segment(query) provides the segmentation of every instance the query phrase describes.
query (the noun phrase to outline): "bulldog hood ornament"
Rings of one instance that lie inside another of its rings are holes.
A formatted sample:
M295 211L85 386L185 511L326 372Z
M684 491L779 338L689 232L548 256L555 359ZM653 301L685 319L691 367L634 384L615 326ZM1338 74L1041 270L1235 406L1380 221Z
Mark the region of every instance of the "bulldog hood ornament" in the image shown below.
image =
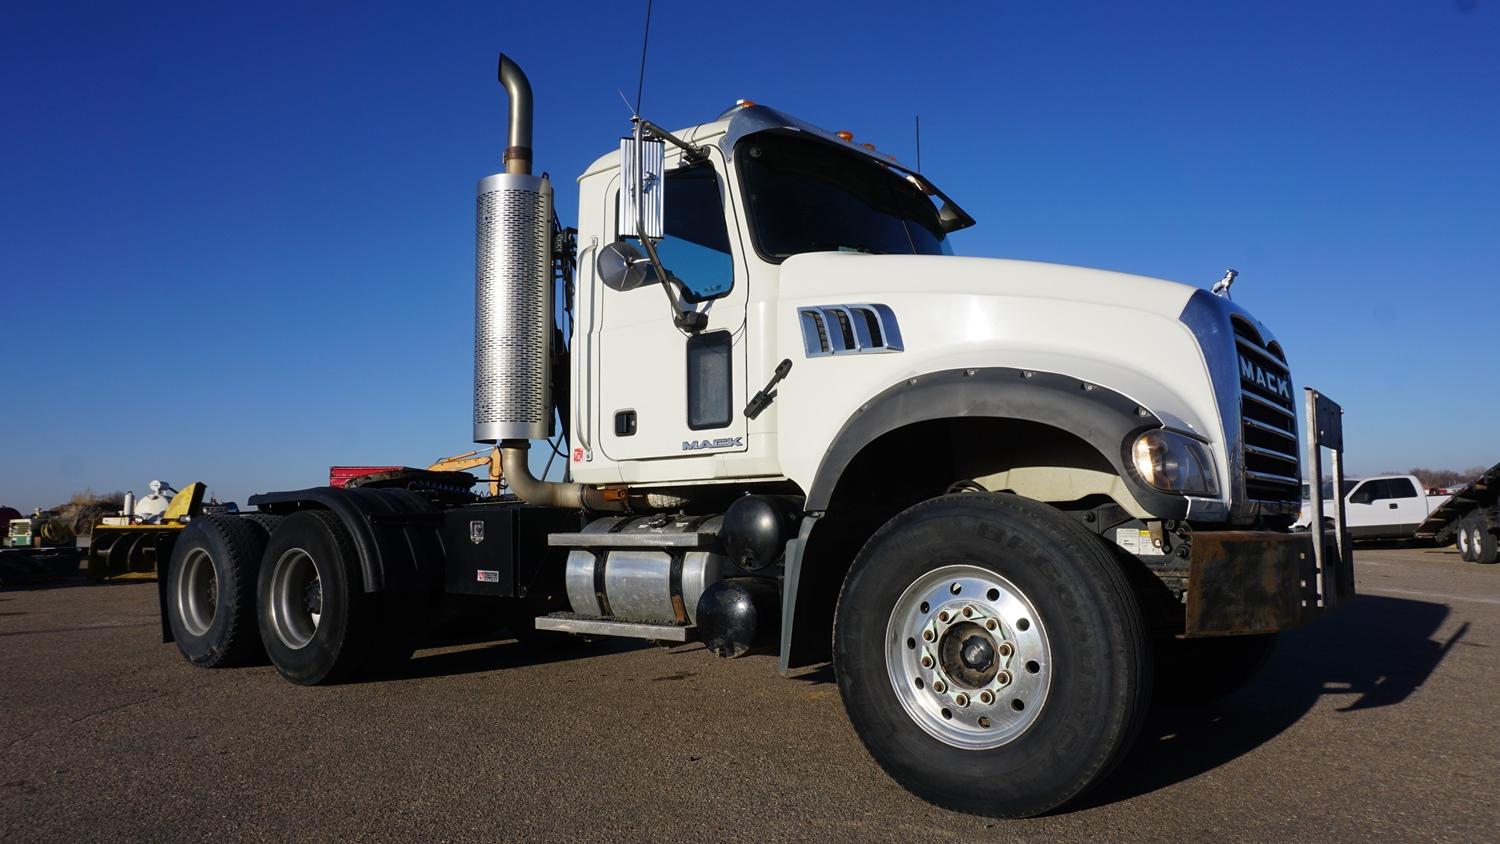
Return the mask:
M1214 294L1226 298L1230 298L1230 290L1238 274L1236 270L1232 269L1227 269L1223 277L1212 286L1211 291Z

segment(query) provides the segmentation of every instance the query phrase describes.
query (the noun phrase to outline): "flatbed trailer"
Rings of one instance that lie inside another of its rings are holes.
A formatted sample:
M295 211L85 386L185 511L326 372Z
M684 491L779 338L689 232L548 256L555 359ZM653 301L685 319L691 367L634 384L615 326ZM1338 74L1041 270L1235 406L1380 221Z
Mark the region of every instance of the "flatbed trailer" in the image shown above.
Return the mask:
M1419 525L1415 533L1417 539L1429 539L1443 545L1455 543L1464 559L1471 562L1493 564L1500 558L1500 544L1497 540L1497 532L1500 528L1500 463L1497 463L1467 485L1457 491L1445 502L1433 510L1426 520Z

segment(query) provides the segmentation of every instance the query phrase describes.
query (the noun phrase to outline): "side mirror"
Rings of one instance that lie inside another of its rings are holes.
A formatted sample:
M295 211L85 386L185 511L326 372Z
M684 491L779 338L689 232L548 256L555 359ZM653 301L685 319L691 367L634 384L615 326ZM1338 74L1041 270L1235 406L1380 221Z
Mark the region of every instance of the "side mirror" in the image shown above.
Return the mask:
M600 248L596 262L596 271L605 286L618 291L627 292L658 281L653 264L633 245L624 241L616 241Z

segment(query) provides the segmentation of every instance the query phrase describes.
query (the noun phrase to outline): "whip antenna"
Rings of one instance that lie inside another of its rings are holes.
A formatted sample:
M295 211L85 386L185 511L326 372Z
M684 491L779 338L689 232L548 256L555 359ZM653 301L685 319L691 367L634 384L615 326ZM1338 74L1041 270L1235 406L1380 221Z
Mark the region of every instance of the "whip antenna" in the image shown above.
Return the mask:
M648 0L643 38L642 52L640 66L637 97L635 105L635 114L639 115L643 92L647 55L647 49L649 41L649 31L652 14L653 0Z

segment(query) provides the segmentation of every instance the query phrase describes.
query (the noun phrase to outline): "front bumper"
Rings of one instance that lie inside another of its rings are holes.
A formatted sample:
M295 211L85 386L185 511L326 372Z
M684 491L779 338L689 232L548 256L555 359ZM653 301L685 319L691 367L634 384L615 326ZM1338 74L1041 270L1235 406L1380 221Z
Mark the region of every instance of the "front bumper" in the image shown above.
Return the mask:
M1352 558L1341 555L1333 536L1323 534L1325 545L1322 559L1327 567L1319 579L1318 556L1314 552L1315 533L1285 533L1269 531L1195 532L1191 544L1186 596L1185 636L1202 637L1267 633L1299 626L1313 620L1355 596Z

